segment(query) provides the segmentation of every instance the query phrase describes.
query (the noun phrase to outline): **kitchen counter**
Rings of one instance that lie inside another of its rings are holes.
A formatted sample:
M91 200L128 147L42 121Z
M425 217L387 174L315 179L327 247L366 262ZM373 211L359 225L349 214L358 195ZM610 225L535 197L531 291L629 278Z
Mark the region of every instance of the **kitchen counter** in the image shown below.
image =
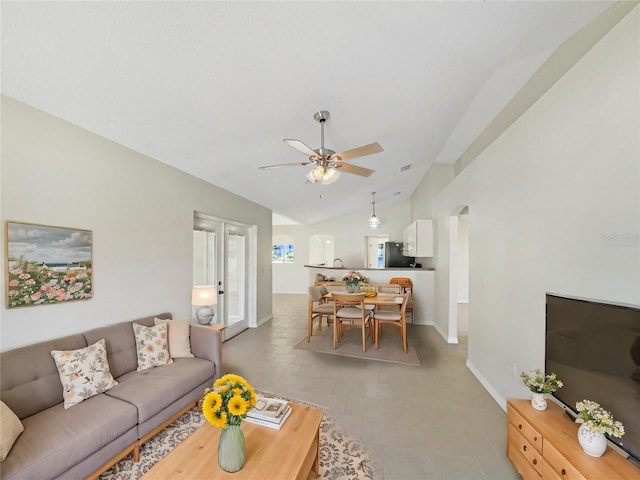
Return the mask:
M311 268L315 268L331 270L335 270L362 271L360 270L367 271L367 270L374 271L434 271L434 268L423 268L401 267L372 268L364 267L334 267L322 265L304 265L304 267Z
M413 268L407 267L385 268L345 267L330 267L323 265L303 265L309 269L309 285L313 285L317 280L317 275L322 275L328 281L336 281L342 284L342 277L352 271L359 271L366 277L368 283L383 284L388 284L392 277L406 277L412 280L413 286L414 311L415 315L414 324L428 325L433 324L434 312L434 298L435 270L431 268Z

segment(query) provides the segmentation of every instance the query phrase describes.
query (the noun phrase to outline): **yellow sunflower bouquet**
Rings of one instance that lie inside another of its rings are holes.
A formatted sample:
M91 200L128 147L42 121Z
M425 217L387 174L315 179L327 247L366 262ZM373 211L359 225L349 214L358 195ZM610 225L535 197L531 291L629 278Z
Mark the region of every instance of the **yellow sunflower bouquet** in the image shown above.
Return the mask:
M243 377L233 374L227 374L214 382L213 388L206 388L202 406L202 411L206 420L216 427L225 429L230 425L240 425L247 413L256 403L256 398L254 390L251 386Z

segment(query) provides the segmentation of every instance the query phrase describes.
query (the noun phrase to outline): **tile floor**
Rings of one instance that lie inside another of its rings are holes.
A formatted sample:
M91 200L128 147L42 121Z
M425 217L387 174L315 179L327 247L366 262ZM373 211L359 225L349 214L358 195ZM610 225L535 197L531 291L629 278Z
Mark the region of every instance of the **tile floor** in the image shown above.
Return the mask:
M379 455L382 460L385 480L496 480L520 478L506 456L506 415L465 366L466 356L466 337L457 345L448 345L432 327L408 325L409 344L417 350L422 366L416 367L295 350L293 346L306 335L307 295L275 294L273 305L273 320L256 329L250 329L223 344L223 371L243 375L255 388L322 405L330 409L350 431L366 441Z

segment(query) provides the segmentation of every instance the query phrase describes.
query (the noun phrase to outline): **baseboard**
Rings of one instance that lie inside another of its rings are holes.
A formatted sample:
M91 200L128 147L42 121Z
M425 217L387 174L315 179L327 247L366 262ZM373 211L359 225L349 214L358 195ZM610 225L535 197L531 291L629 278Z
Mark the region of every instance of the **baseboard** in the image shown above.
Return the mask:
M485 389L499 405L506 413L506 399L500 395L486 379L480 373L471 362L468 358L466 364L466 365L473 374Z
M428 324L432 325L445 341L450 344L458 344L458 338L456 337L448 337L447 333L446 333L441 329L439 325L435 324L433 321Z
M256 328L260 326L273 319L273 315L271 314L266 317L265 317L258 321L255 327L251 327L253 328Z

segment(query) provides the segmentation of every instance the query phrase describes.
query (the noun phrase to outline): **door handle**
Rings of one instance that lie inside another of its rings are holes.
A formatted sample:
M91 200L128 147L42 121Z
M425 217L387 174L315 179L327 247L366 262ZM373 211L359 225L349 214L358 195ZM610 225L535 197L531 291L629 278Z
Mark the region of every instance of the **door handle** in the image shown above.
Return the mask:
M224 294L224 291L220 290L219 289L218 294Z

